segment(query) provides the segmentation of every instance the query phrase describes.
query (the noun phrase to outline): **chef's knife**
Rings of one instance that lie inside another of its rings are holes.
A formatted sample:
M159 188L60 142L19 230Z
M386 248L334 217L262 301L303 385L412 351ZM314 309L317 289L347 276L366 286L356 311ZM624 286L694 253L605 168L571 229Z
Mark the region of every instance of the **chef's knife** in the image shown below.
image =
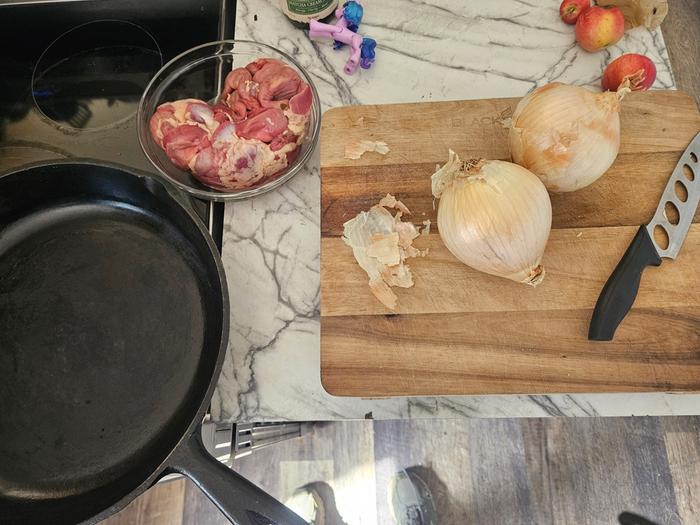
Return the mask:
M644 268L649 265L658 266L662 263L661 257L675 259L687 234L700 199L700 133L698 133L683 153L666 186L653 218L648 224L640 227L627 250L603 288L596 304L589 328L588 340L611 341L617 328L627 314L635 300ZM666 232L668 243L659 242L655 237L654 232L659 227ZM667 203L671 203L678 211L678 217L667 217L666 212Z

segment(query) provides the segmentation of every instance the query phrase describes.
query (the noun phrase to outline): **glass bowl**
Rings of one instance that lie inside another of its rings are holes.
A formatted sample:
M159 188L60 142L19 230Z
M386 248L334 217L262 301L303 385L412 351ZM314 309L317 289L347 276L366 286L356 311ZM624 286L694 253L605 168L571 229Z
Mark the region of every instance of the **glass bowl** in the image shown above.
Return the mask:
M319 139L320 123L320 104L317 92L308 74L291 56L270 46L256 42L239 40L225 40L205 44L195 47L174 58L158 71L145 89L138 108L137 119L138 136L143 151L158 172L180 189L202 199L220 201L245 199L267 192L283 184L300 171L311 155ZM175 166L150 134L149 120L160 104L186 98L194 98L214 103L223 86L225 77L233 68L242 67L261 57L277 58L292 67L310 87L312 92L312 103L306 136L298 149L298 154L291 164L280 173L265 178L248 188L236 190L218 190L202 184L190 173Z

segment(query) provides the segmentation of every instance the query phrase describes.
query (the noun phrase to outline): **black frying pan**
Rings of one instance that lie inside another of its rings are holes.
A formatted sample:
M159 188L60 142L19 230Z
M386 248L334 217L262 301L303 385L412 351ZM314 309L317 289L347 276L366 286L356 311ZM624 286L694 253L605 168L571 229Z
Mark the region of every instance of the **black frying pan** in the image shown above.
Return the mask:
M95 523L121 509L165 474L180 471L199 485L234 524L257 525L272 523L300 525L305 522L257 487L213 459L203 448L199 427L219 375L227 343L229 311L227 289L221 260L209 235L194 214L170 195L160 182L117 167L78 161L31 166L0 177L0 524L49 524Z

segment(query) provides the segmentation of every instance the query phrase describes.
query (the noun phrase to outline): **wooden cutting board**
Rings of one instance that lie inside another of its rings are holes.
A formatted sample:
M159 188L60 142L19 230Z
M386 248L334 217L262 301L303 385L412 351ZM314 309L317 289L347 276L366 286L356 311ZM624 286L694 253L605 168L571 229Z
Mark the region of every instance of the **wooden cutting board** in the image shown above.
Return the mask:
M518 99L502 99L334 108L323 115L321 135L322 217L321 262L321 374L324 387L333 395L370 397L395 396L523 393L700 391L700 228L698 211L678 258L645 271L636 304L618 329L613 342L588 342L588 323L599 292L640 225L651 220L666 182L683 150L700 129L700 115L692 97L679 91L633 93L623 101L621 152L611 169L593 185L577 192L552 196L553 227L543 260L547 273L544 283L534 288L474 271L457 261L442 244L436 226L436 213L429 181L437 163L444 164L450 147L463 158L509 159L507 132L502 123L510 116ZM366 276L341 238L344 222L373 205L389 192L409 206L416 225L429 218L433 223L430 235L416 239L414 246L431 249L428 257L408 260L416 284L412 289L396 289L399 309L393 314L372 296ZM389 154L366 153L358 161L344 158L345 144L362 139L386 141L390 148Z

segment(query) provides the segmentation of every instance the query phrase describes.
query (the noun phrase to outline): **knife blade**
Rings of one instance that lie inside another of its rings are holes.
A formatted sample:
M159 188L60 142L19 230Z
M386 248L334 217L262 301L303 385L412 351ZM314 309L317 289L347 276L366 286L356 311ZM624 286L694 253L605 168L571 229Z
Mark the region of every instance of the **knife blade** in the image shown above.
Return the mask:
M631 308L636 298L643 270L650 265L659 266L664 258L675 259L678 254L688 232L700 200L700 133L698 133L681 156L668 181L654 215L649 223L640 227L627 250L604 286L596 303L589 327L588 340L609 341L613 339L616 329Z

